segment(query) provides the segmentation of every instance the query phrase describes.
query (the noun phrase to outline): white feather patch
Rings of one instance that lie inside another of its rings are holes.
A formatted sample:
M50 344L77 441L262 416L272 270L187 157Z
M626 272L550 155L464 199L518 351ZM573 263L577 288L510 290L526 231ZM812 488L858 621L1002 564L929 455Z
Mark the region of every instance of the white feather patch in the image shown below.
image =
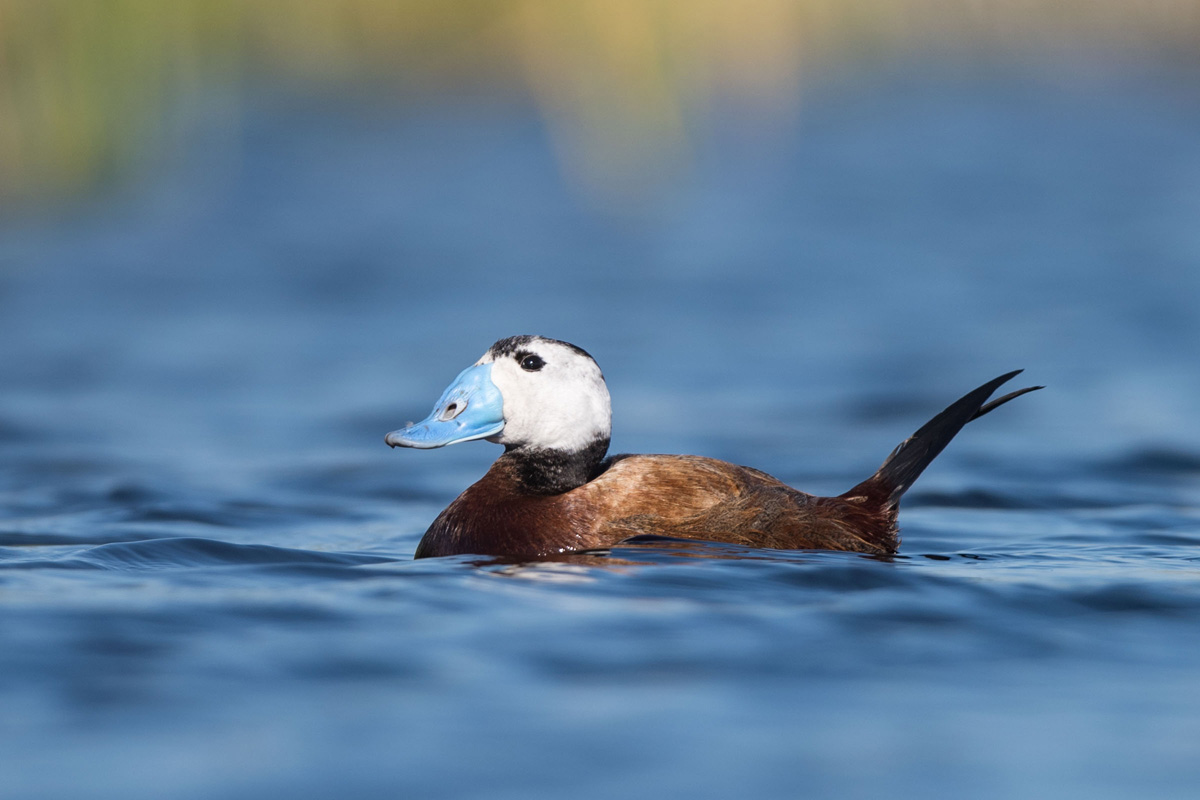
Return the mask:
M503 397L505 426L501 433L488 439L501 444L570 451L579 451L599 438L609 438L611 430L611 400L601 371L594 360L559 342L535 337L521 348L540 357L546 363L540 370L532 372L523 369L514 355L502 355L495 359L489 351L478 363L493 363L491 378Z

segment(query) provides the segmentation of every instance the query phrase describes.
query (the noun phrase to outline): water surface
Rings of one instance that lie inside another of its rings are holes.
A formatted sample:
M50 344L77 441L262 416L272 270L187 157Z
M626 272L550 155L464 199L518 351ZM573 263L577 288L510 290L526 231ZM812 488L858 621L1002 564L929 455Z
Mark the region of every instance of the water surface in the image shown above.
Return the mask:
M5 797L474 797L751 796L1192 797L1200 779L1200 373L1200 99L1193 76L1047 79L913 67L886 81L846 78L806 96L798 128L765 139L717 115L686 176L637 209L594 211L560 175L544 126L527 108L462 102L404 110L267 106L246 123L235 159L197 142L173 173L0 236L0 757ZM757 466L809 492L838 493L870 473L897 442L963 392L1013 367L1049 387L970 425L905 498L899 557L683 549L655 541L564 564L499 565L468 558L410 560L425 525L498 454L485 442L425 453L387 451L382 434L426 413L446 383L497 338L527 331L573 340L600 360L614 397L616 451L693 452Z

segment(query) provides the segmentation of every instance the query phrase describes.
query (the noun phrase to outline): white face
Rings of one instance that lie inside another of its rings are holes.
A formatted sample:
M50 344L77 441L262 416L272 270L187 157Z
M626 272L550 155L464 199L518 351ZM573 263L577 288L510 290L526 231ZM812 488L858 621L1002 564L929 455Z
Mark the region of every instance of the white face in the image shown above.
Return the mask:
M490 440L500 444L572 451L580 450L600 438L608 439L611 428L611 408L610 397L601 371L593 359L572 346L553 340L536 337L516 337L498 343L479 360L478 364L492 363L491 379L503 397L504 429Z

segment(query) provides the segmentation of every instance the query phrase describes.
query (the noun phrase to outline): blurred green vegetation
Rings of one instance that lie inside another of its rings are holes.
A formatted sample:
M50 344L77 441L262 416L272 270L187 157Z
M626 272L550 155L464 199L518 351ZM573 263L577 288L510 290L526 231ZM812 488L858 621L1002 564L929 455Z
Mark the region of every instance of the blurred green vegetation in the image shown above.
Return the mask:
M550 122L566 170L584 182L638 180L680 158L705 111L719 100L734 99L737 108L786 115L796 101L801 76L830 64L931 50L969 55L983 51L1018 58L1031 50L1096 46L1107 51L1148 50L1192 57L1200 37L1200 0L1026 0L994 3L894 0L380 0L0 0L0 205L36 206L83 192L153 162L193 123L234 124L249 88L283 86L302 93L360 88L393 101L465 91L533 98Z

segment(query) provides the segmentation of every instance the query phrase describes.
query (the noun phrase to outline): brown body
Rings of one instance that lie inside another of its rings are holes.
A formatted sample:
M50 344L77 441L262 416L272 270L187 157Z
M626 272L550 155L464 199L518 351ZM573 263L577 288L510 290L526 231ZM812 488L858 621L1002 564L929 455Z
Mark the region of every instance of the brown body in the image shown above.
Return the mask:
M547 496L523 493L517 468L509 456L501 456L482 479L467 489L432 523L415 555L422 557L467 553L532 557L611 547L634 536L655 535L781 549L819 549L882 553L894 552L898 544L895 510L885 511L862 496L826 498L803 493L758 470L703 457L674 455L615 456L597 478L567 492Z

